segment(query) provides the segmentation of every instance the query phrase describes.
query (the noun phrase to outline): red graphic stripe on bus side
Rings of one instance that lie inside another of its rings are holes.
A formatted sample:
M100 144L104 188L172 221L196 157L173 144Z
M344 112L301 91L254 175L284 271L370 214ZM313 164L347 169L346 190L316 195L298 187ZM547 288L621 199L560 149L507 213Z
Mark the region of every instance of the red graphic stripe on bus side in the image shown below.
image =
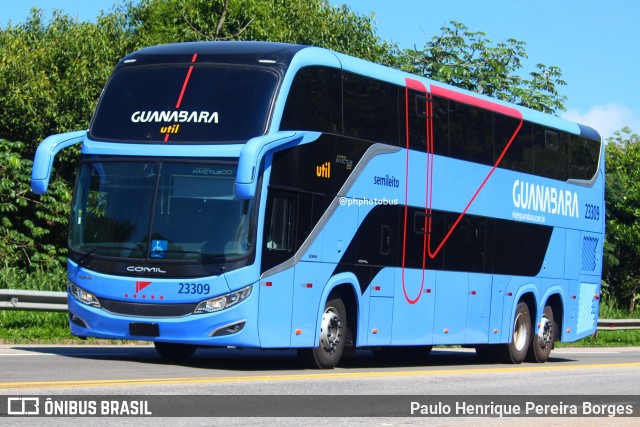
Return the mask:
M412 299L407 295L405 280L406 242L408 213L409 171L409 143L410 139L409 122L409 89L426 92L426 88L418 80L406 79L405 95L406 141L405 180L405 202L402 259L402 287L405 298L409 304L417 303L423 291L427 252L431 259L435 258L448 240L481 191L495 171L518 134L523 124L522 114L517 109L433 85L430 86L431 93L427 94L427 99L425 107L426 115L426 154L427 158L425 199L425 234L423 244L422 278L420 290L416 298ZM432 95L442 96L453 100L476 106L496 112L520 119L520 122L492 168L482 182L443 239L435 250L431 250L433 184L434 135L433 124L433 107L431 99Z
M523 124L523 120L520 118L520 122L513 134L494 165L467 204L441 242L438 246L435 251L431 251L431 234L429 234L429 255L432 259L436 257L460 222L477 197L480 192L488 181L499 165L507 151L517 136ZM429 217L429 221L431 222L433 218ZM429 230L432 228L429 225Z
M421 82L420 81L408 78L405 78L405 83L407 88L419 91L425 93L427 92L426 86Z
M406 245L407 233L408 201L409 183L409 102L409 86L410 80L407 78L407 86L405 89L405 130L406 147L405 170L405 186L404 221L403 241L402 250L402 268L401 272L402 282L402 287L405 299L411 304L415 304L419 300L424 284L424 279L422 283L420 292L416 298L412 299L408 296L405 283L405 267L407 244Z
M445 98L486 109L516 118L522 119L522 114L519 110L498 103L448 89L434 85L430 85L430 90L432 95L440 96Z
M417 303L422 295L422 291L424 288L424 277L427 258L428 243L426 233L424 236L422 244L422 278L420 282L420 290L415 298L411 299L407 293L407 288L405 284L405 265L407 250L407 218L409 214L409 120L409 88L423 93L427 93L427 88L420 81L407 78L405 81L405 138L406 150L405 167L404 212L404 230L402 246L402 291L406 300L409 304L413 304ZM427 99L425 108L428 116L428 106L431 102ZM429 121L425 120L425 124L428 132ZM431 160L427 159L427 174L429 169L428 163ZM427 226L426 217L425 217L425 230Z
M177 101L175 109L179 109L190 78L192 72L194 67L195 66L191 65L188 70L187 74L183 83L182 88ZM195 63L198 55L196 52L192 57L191 63ZM168 134L165 134L164 142L168 142L170 134L166 133Z

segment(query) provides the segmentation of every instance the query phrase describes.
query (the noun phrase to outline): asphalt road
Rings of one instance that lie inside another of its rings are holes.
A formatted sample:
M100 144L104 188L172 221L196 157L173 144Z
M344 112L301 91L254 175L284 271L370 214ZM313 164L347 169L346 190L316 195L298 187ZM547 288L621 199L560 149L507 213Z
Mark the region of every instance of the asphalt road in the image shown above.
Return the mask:
M640 395L640 348L555 349L547 363L514 365L486 364L479 362L472 349L434 349L424 364L401 364L389 362L366 351L346 360L336 369L325 371L305 369L298 363L295 352L230 349L200 349L188 361L174 362L163 359L150 346L70 346L2 345L0 349L0 395L10 396L57 395L163 395L194 396L198 395L243 396L249 395L292 396L316 395L371 396L390 395L421 395L428 396L461 395L587 395ZM307 425L311 419L315 425L416 425L430 424L451 425L495 425L506 419L484 418L418 418L390 418L354 419L332 418L331 407L327 407L327 417L307 419L281 418L269 425ZM264 418L246 418L238 417L215 420L208 418L182 418L160 421L156 417L153 425L265 425ZM573 418L543 418L546 424L559 425L638 425L638 418L630 419L610 418L584 419L584 424ZM118 418L120 425L140 425L140 419ZM37 425L13 418L9 425ZM102 418L91 425L108 425L110 418ZM46 425L60 424L67 419L50 419ZM510 425L519 425L518 419L511 419Z

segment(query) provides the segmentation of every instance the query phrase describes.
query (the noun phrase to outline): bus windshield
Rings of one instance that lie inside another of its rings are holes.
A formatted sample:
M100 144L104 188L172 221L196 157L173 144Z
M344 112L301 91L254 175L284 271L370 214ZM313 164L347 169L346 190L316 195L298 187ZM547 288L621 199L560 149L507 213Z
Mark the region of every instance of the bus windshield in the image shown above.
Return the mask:
M133 259L148 259L160 262L164 259L206 262L211 259L218 263L222 260L242 256L251 250L253 238L251 223L252 202L237 199L233 193L237 165L222 162L190 163L155 161L119 161L85 161L81 165L75 192L70 231L70 248L83 256L96 255Z
M272 69L246 66L173 64L169 65L127 66L119 69L111 76L98 105L89 130L92 139L138 143L175 143L180 144L217 143L241 143L248 139L265 133L271 107L278 81L278 75Z

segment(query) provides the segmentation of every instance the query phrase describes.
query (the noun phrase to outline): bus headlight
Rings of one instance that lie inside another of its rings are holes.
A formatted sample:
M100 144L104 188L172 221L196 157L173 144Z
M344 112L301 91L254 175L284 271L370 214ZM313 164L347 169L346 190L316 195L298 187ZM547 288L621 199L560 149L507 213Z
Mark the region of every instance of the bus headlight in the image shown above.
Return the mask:
M92 294L77 286L71 282L67 282L67 286L69 293L75 297L79 301L86 305L95 307L100 308L100 304L97 298Z
M207 300L200 302L194 311L194 314L209 313L216 312L232 306L246 299L251 293L252 289L252 285L251 285L234 292L233 292Z

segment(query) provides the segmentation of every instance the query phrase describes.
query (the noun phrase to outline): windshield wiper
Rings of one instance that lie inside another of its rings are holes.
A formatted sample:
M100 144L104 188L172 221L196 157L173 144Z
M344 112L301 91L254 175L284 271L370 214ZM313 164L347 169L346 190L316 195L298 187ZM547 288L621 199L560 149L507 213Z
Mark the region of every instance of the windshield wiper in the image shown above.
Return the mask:
M85 261L89 259L93 253L97 251L101 247L95 247L86 253L79 259L77 264L81 266L83 265Z
M152 251L150 254L150 258L156 260L162 259L166 259L166 254L196 255L198 257L191 258L192 261L198 259L201 261L209 262L213 262L217 260L219 263L221 258L225 258L225 254L214 254L204 253L199 251L185 250L170 250L158 251ZM184 260L189 260L188 258Z
M84 262L88 260L96 251L101 250L135 250L146 251L141 245L138 245L134 247L122 246L97 246L93 248L83 255L78 261L78 265L84 265Z

